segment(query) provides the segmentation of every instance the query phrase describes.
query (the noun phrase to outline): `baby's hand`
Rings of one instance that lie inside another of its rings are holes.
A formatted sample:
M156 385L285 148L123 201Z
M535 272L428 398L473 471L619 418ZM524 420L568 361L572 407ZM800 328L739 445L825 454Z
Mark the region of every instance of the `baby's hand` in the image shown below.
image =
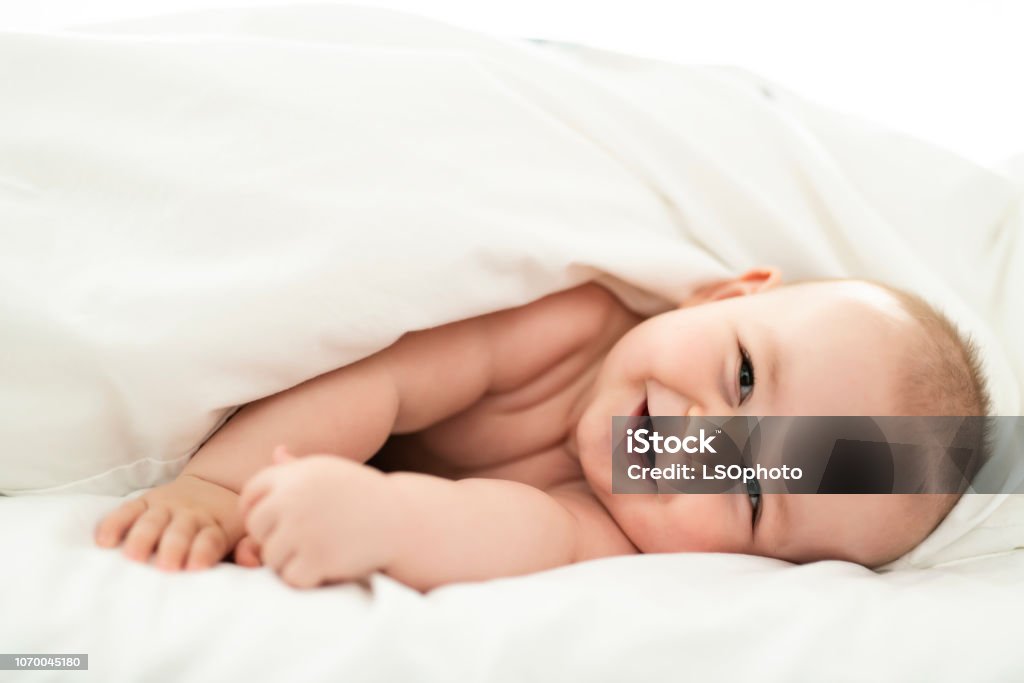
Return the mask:
M271 567L286 583L299 588L313 587L320 584L361 578L385 566L389 562L393 546L393 535L387 532L393 516L385 494L386 476L373 468L339 456L317 455L296 458L279 446L274 455L275 466L262 470L245 484L239 502L246 530L264 565Z
M95 532L95 541L99 546L112 548L124 541L123 554L130 559L145 562L156 552L156 565L166 570L199 569L212 567L230 552L243 534L242 520L237 509L238 495L228 489L189 474L183 474L172 482L155 488L138 497L125 502L101 521Z

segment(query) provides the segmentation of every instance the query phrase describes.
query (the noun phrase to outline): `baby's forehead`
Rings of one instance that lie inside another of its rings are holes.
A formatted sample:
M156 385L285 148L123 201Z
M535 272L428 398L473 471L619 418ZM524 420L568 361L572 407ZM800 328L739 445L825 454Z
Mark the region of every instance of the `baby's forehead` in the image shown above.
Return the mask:
M760 386L762 409L783 414L851 414L870 415L901 414L903 407L901 387L907 360L918 344L920 327L885 290L861 283L826 282L794 285L790 292L778 291L778 298L765 303L745 342L755 365L755 376L767 382Z
M883 287L869 282L858 280L828 280L786 285L775 290L780 295L799 300L800 307L815 311L818 315L826 317L835 316L854 318L873 318L890 322L908 332L913 330L913 318L902 303L894 294Z

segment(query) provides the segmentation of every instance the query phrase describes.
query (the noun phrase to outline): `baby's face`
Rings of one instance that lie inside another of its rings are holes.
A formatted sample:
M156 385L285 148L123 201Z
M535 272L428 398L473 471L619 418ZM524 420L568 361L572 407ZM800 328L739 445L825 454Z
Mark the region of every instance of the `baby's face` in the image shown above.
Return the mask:
M734 552L774 557L796 562L839 558L874 567L902 555L923 539L939 520L942 511L938 495L763 495L756 517L752 498L744 494L679 494L668 485L651 494L612 494L611 415L637 415L645 402L650 415L709 416L755 415L900 415L895 378L915 325L885 290L860 282L826 282L776 288L776 277L765 275L763 282L744 280L738 290L761 290L737 296L736 288L720 290L728 298L686 302L679 309L651 318L627 333L608 354L597 380L594 396L579 422L576 444L587 480L621 527L642 552Z

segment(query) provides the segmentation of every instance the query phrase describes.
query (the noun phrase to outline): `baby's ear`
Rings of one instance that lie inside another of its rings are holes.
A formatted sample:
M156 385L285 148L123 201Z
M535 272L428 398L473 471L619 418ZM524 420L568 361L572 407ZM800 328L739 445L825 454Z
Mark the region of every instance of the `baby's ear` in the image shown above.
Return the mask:
M718 281L704 285L699 288L680 305L684 307L708 303L738 296L745 296L768 290L781 284L781 271L777 267L769 266L752 268L736 278Z

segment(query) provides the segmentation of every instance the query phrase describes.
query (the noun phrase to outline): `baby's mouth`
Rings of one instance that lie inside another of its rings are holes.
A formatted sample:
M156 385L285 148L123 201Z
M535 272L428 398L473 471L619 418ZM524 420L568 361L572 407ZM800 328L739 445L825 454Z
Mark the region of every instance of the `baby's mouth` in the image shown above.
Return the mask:
M644 400L640 405L633 413L631 417L635 419L636 429L646 429L651 430L653 426L649 412L647 397L645 396Z
M638 408L633 411L631 417L649 417L648 412L648 407L647 398L645 394L644 400Z
M643 418L637 422L635 429L640 430L645 429L649 432L653 431L653 423L648 412L648 404L646 398L632 416L634 418ZM655 455L653 449L649 448L646 453L638 453L645 466L650 467L654 467L656 463Z

